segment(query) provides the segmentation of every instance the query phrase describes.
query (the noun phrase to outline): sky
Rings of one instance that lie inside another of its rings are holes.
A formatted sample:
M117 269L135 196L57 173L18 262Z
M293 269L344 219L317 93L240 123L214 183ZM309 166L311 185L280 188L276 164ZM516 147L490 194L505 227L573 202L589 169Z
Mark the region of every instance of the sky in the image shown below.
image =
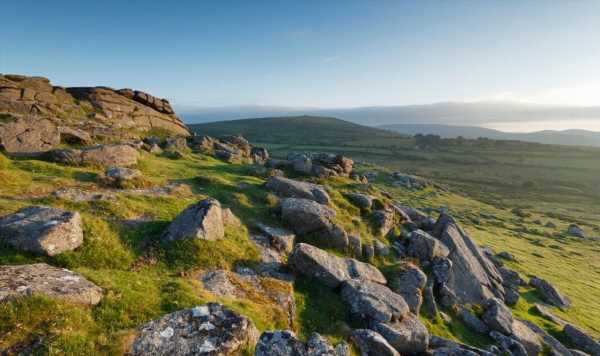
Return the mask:
M128 87L147 91L181 106L269 105L299 107L347 107L419 104L448 101L504 100L573 105L600 105L600 1L516 1L351 1L283 0L269 1L50 1L1 0L2 23L0 53L0 72L47 76L58 85Z

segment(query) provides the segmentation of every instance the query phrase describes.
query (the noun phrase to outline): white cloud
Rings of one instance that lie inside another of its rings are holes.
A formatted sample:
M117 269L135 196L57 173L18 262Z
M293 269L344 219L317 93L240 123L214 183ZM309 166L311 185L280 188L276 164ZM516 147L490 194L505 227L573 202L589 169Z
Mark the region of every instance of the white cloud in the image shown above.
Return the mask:
M329 56L331 57L326 57L321 60L321 62L327 64L331 63L338 62L340 58L337 56Z
M543 104L554 105L594 106L600 105L600 83L587 83L579 85L566 87L549 88L549 89L530 92L521 92L507 91L499 92L480 99L482 100L509 101L514 101Z

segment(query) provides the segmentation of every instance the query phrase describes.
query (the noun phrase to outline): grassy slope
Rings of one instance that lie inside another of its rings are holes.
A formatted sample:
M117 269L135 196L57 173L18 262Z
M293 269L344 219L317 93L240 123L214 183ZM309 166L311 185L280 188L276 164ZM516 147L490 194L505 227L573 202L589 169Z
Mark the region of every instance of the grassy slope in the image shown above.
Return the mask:
M248 166L226 164L202 155L188 154L177 161L144 153L139 166L150 183L160 185L173 181L187 183L190 188L160 198L120 193L115 201L73 203L45 196L59 186L75 186L96 189L96 180L99 170L95 168L74 168L32 160L9 160L0 154L0 214L7 214L29 204L43 204L81 211L84 219L85 245L78 250L53 258L45 258L19 253L9 248L0 248L0 264L42 261L78 271L105 289L106 297L97 307L85 308L36 297L0 305L0 349L40 340L42 353L57 354L63 352L74 354L96 353L119 354L125 349L136 327L163 314L210 300L219 300L253 319L261 330L288 327L285 316L276 306L261 300L239 300L216 298L207 293L193 276L196 269L219 267L230 268L237 263L251 264L258 259L258 253L249 240L247 228L229 228L223 241L184 243L165 246L158 243L158 238L171 219L187 205L206 196L213 196L227 206L248 226L257 220L276 224L270 210L278 200L262 188L263 179L256 177ZM600 249L598 242L543 235L552 232L533 223L534 217L554 221L562 231L568 222L536 213L523 221L509 212L453 193L415 192L392 187L383 175L377 185L390 191L398 199L416 206L450 206L452 211L479 242L514 253L521 262L510 265L524 274L536 274L557 284L573 301L573 308L566 313L557 313L600 336L600 314L600 271L595 263ZM344 306L336 294L304 279L296 282L295 294L298 305L298 321L294 328L304 337L316 330L335 340L346 337L350 323ZM328 180L340 221L349 231L358 231L365 240L382 238L373 234L367 219L359 220L361 212L346 201L340 192L367 188L346 179ZM433 332L484 345L486 340L470 333L459 322L426 321ZM516 310L517 315L535 320L552 331L555 327L530 313L529 309L536 296L529 291L524 291L524 300ZM388 272L394 268L390 261L372 261ZM125 225L121 221L140 218L149 220L135 226ZM487 219L480 216L481 212L492 214L497 219ZM597 228L598 220L589 223Z

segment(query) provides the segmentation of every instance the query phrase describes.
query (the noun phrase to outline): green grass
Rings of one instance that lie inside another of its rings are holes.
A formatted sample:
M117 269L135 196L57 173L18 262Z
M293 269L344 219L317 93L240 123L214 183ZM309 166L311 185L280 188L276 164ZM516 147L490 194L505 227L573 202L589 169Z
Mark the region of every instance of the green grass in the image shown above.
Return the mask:
M84 221L84 245L78 249L52 258L20 253L6 246L0 246L0 264L44 262L78 271L104 289L105 297L99 305L87 309L36 296L0 304L0 348L25 348L34 344L38 354L123 354L138 326L167 313L209 301L219 301L251 318L260 330L289 328L286 316L273 301L257 296L241 299L216 297L204 290L195 276L199 271L214 268L232 269L237 264L254 265L259 259L258 251L249 238L252 226L258 221L274 225L281 224L274 214L278 198L263 188L264 179L250 166L225 163L210 157L186 152L180 160L143 153L137 167L151 186L160 186L170 183L182 183L186 186L168 195L150 196L132 193L118 193L115 200L75 203L47 196L56 188L67 186L93 190L101 189L97 178L103 171L97 167L70 167L29 159L10 159L0 154L0 216L28 205L41 204L79 211ZM408 148L406 152L393 148L400 156L386 155L386 141L382 138L382 146L325 146L331 151L339 149L358 154L353 158L376 157L383 166L359 165L359 169L381 171L380 177L373 185L365 185L343 178L313 181L327 185L336 213L335 222L368 243L375 239L390 243L375 232L370 220L371 212L360 210L344 197L343 192L361 191L385 200L381 190L389 192L397 200L415 207L447 207L477 242L515 255L518 261L507 264L524 276L537 275L550 281L572 300L574 306L566 312L554 310L557 315L600 337L600 269L596 263L600 250L598 240L565 237L563 233L571 222L577 222L592 234L600 228L600 219L589 201L576 195L561 204L549 202L562 197L561 193L551 193L540 201L533 191L519 197L524 187L518 179L496 187L487 187L520 167L514 166L513 157L495 153L489 172L485 172L483 164L444 159L456 152L422 152ZM293 286L297 307L297 321L292 327L303 339L316 331L336 342L346 339L353 325L344 304L336 293L308 279L298 278ZM244 226L227 226L225 239L218 241L184 241L167 244L159 243L160 236L171 220L188 205L209 196L216 198L238 216ZM442 180L452 188L447 193L433 188L417 191L394 187L387 173L399 162L407 163L403 169L418 165L447 174ZM533 189L547 189L545 180L562 179L585 183L595 158L586 150L556 153L563 161L548 164L573 165L574 173L522 178L537 181ZM454 318L450 321L422 319L432 333L480 346L490 343L486 338L472 333ZM557 326L532 312L531 308L538 300L534 291L523 288L522 299L513 311L517 317L531 320L560 338ZM397 268L391 259L376 259L371 261L387 274ZM546 175L548 171L539 168L526 174ZM424 161L412 160L411 155L434 157ZM279 146L274 153L282 153L291 146ZM558 228L543 227L548 220L554 222ZM543 153L533 152L537 160L545 160ZM464 169L464 175L456 180L450 178ZM564 163L568 155L575 157L574 163ZM517 206L523 211L517 215L510 210ZM588 165L590 170L579 171L579 165ZM465 157L473 158L475 154L464 152ZM393 138L407 143L411 139ZM127 220L141 220L132 225Z

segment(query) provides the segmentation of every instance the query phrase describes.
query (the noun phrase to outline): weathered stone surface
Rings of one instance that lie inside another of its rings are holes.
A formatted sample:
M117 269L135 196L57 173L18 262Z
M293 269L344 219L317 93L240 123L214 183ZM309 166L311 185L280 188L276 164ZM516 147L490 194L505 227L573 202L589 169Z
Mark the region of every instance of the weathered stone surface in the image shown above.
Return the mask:
M503 298L504 293L504 289L502 285L502 277L495 266L482 252L479 248L451 217L445 214L441 214L433 231L433 235L442 241L450 251L448 257L452 262L452 267L446 286L456 295L458 302L480 304L490 298L494 297Z
M471 330L478 333L483 334L487 334L489 331L489 329L485 323L478 317L465 308L460 306L457 312L457 317Z
M433 280L429 279L425 287L422 292L423 294L423 302L422 309L426 315L430 318L434 318L438 313L437 303L436 302L433 289Z
M535 333L543 342L546 346L550 348L553 355L557 355L568 356L572 354L569 350L556 339L541 328L535 324L529 321L525 320L521 320L520 322L527 326L531 332Z
M485 311L482 317L483 320L490 329L498 331L509 336L513 331L512 327L513 323L513 319L511 311L500 300L495 298L491 298L486 302L485 307Z
M365 209L369 209L372 207L373 203L374 197L370 195L358 193L348 193L344 195L354 204L360 208Z
M122 167L109 167L105 172L103 181L106 185L113 186L119 188L125 187L129 183L133 182L142 177L141 171L134 169Z
M60 132L54 123L46 118L29 117L19 118L11 122L3 123L0 122L0 148L4 148L9 153L31 153L47 151L60 144L61 138ZM0 96L0 104L2 99Z
M586 236L584 230L577 225L576 224L572 224L568 227L567 232L568 234L573 236L581 238L585 238Z
M446 246L442 242L421 230L415 230L410 233L407 240L407 253L409 256L417 258L421 261L431 261L435 258L444 258L448 256L450 252Z
M72 250L80 246L83 242L83 235L81 218L78 212L70 212L59 209L40 206L32 206L20 210L15 213L0 218L0 240L10 245L19 250L54 256L63 252Z
M390 282L390 288L395 292L401 295L408 305L411 312L415 314L418 314L423 301L422 290L425 286L427 281L427 277L423 271L413 264L409 263L405 263L401 265L401 269L395 277Z
M292 331L286 330L284 331L266 331L262 333L256 346L255 352L255 356L347 356L347 350L341 344L334 348L322 337L314 332L306 343L299 340Z
M374 331L367 329L357 329L352 332L351 337L352 341L358 348L362 356L401 356L381 335Z
M58 268L42 263L37 264L6 266L0 266L0 302L11 300L15 298L36 294L40 294L78 304L91 305L95 305L99 303L103 295L102 289L92 283L77 273L64 269Z
M270 242L272 246L281 252L288 253L292 251L294 244L295 240L295 236L292 232L282 228L271 227L261 223L257 223L256 226L259 230L270 238Z
M293 152L287 155L287 163L292 169L299 173L325 178L333 176L349 176L352 171L354 162L350 159L341 155L337 155L328 153L301 153Z
M568 340L574 345L576 349L583 351L593 356L600 356L600 343L584 332L580 329L568 323L563 329L563 333Z
M542 345L538 336L535 332L530 329L528 325L519 320L514 319L511 329L512 329L512 337L516 339L526 350L528 355L533 356L539 355L542 349Z
M288 224L296 233L303 234L320 231L330 230L333 226L331 219L335 216L335 210L311 200L306 199L286 198L281 203L281 212L282 220Z
M251 235L250 238L256 245L260 252L260 258L261 262L256 265L253 272L262 276L266 276L287 281L291 281L294 277L289 274L284 263L285 256L287 255L273 246L269 237L265 235ZM240 273L247 273L245 272L237 271Z
M86 88L64 88L52 86L46 77L25 77L10 75L0 75L0 112L10 114L19 119L17 124L9 123L13 127L4 130L0 126L0 141L10 152L34 152L45 151L54 147L62 141L68 143L88 143L96 137L126 139L154 128L159 128L185 136L189 135L187 128L174 113L168 102L141 92L130 91L151 99L139 100L137 94L125 96L126 90L118 91L106 87Z
M437 350L440 350L439 355L442 356L446 355L467 356L473 355L486 356L492 356L500 354L500 352L494 352L488 351L460 343L434 335L431 335L429 339L429 344L430 348L434 349L434 353L435 355Z
M518 356L528 356L527 351L523 345L520 342L513 338L505 335L497 331L494 330L490 332L490 336L498 343L502 351L509 355Z
M56 150L49 153L50 160L54 162L70 165L86 165L115 166L120 166L125 167L135 165L139 157L138 151L129 145L120 144L114 145L101 145L80 149L70 149Z
M381 210L377 210L373 212L373 220L377 230L377 234L382 236L386 236L397 224L399 222L393 209L383 209Z
M59 199L72 201L76 202L95 201L99 201L112 200L116 199L116 195L112 192L100 191L89 191L83 190L76 188L60 188L51 193L51 196Z
M131 355L164 355L181 356L204 355L238 355L253 346L258 337L258 331L250 320L236 313L217 303L208 303L208 304L168 314L141 327L139 334L135 340L131 351Z
M428 349L429 339L429 334L426 328L419 320L417 316L411 313L408 313L398 321L387 323L379 323L375 325L374 329L378 332L402 355L409 355L420 354L424 352Z
M279 309L287 315L289 327L293 327L296 313L296 306L291 283L266 277L262 277L247 274L243 275L222 269L218 269L202 273L199 277L205 289L215 295L222 297L244 299L254 299L259 295L270 303L271 308Z
M533 308L537 313L559 325L564 326L568 323L567 322L553 314L549 308L543 305L539 304L536 303Z
M342 299L349 305L351 315L354 319L362 322L366 326L374 325L380 322L386 323L400 320L410 312L407 304L401 296L393 292L386 286L366 280L360 280L355 279L345 281L342 286L341 293Z
M222 214L222 209L220 203L215 199L209 198L189 206L180 213L172 222L161 237L161 241L174 241L186 238L193 238L207 240L216 240L224 238L224 230Z
M375 267L369 264L358 261L354 259L338 257L316 247L303 243L299 243L295 247L288 260L290 267L297 272L307 276L315 278L327 286L334 288L338 286L343 282L348 280L355 279L363 281L370 281L378 283L385 284L386 280L382 273Z
M284 197L307 199L315 201L322 204L327 204L330 202L330 198L323 186L318 185L306 182L299 181L282 177L273 176L269 178L265 186L268 189Z
M570 307L570 301L565 297L551 284L545 280L535 277L530 279L529 284L534 287L544 301L552 305L556 306L560 308L565 309Z

